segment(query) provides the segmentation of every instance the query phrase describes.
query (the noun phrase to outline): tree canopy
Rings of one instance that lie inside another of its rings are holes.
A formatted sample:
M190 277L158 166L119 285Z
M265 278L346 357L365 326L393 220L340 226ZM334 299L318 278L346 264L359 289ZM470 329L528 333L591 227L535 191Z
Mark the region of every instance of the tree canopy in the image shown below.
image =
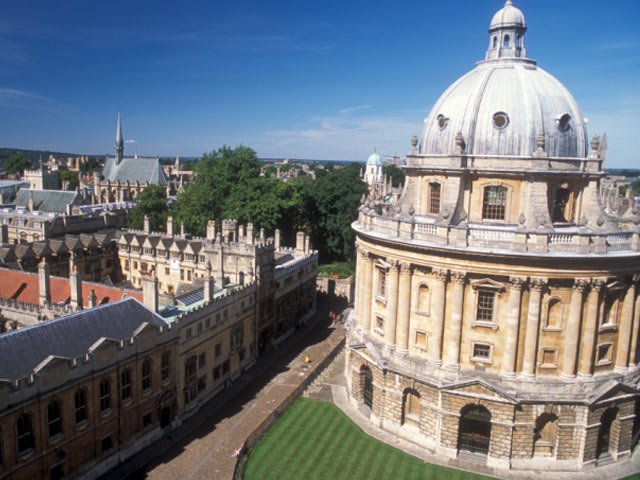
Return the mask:
M31 160L26 156L22 153L17 153L10 156L6 161L4 169L6 173L13 174L18 174L22 175L25 169L31 168Z
M391 177L392 181L392 186L397 187L405 183L405 174L403 170L395 165L391 164L392 165L387 165L383 167L383 174L387 175L387 177Z
M79 183L78 173L70 171L64 170L59 170L58 173L59 184L59 188L62 188L63 182L68 181L69 183L69 190L74 190L78 187Z
M168 207L164 188L159 185L152 184L143 190L136 198L137 203L127 216L127 225L131 228L138 229L142 229L144 224L144 216L147 215L150 221L150 227L152 231L164 231L168 214Z

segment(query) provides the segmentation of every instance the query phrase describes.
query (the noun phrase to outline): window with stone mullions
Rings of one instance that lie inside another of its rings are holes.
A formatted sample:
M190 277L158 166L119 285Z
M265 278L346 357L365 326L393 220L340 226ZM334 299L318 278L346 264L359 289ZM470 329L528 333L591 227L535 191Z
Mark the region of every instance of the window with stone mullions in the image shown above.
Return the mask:
M493 322L494 298L494 292L480 291L478 293L477 320L479 322L486 322L490 323Z
M504 220L506 212L506 193L507 191L505 187L493 186L489 186L484 189L483 210L483 214L482 212L483 219Z
M439 183L429 183L429 213L434 214L439 214L440 212L441 187Z
M381 298L385 298L386 290L386 271L380 268L378 270L378 296Z

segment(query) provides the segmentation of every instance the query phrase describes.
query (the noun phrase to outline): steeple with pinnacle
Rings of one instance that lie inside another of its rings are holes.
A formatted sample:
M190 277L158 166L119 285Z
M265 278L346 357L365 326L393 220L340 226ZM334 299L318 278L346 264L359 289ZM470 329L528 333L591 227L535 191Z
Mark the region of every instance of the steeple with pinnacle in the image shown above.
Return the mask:
M121 124L120 113L118 113L117 122L116 143L115 147L116 159L116 165L120 164L123 158L124 154L124 144L123 140Z

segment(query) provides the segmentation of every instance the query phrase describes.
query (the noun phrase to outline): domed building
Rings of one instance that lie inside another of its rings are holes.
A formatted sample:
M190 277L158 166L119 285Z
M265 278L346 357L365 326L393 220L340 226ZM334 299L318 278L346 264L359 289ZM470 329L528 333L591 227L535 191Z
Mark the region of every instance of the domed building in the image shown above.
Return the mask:
M599 137L587 140L586 122L574 98L562 84L526 55L524 14L509 1L491 20L487 57L443 92L425 121L420 142L414 135L405 168L407 178L401 195L383 198L371 194L363 203L353 227L357 236L357 273L355 310L348 325L346 374L351 398L376 426L428 448L440 457L467 457L496 468L574 471L627 459L640 435L639 389L640 265L640 228L606 214L600 203L599 189L606 149Z
M380 155L374 152L369 157L366 163L365 171L362 179L372 187L378 184L382 184L384 179L383 170L383 163Z

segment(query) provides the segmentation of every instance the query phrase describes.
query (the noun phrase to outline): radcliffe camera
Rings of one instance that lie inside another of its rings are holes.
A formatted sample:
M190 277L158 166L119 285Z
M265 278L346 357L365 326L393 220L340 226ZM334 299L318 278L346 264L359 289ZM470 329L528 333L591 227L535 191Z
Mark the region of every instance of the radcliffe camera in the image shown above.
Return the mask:
M640 101L637 95L640 2L630 0L608 6L592 0L494 0L482 2L245 2L233 4L155 2L147 5L116 0L105 4L33 1L4 4L0 33L0 456L0 480L125 479L307 480L512 479L640 479L640 173L636 159Z

